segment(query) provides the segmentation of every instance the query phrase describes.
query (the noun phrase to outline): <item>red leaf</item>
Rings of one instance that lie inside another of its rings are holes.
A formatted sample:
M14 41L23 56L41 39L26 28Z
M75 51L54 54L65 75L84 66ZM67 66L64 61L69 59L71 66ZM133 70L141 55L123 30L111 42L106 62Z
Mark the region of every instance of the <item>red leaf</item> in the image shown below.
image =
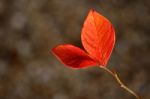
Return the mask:
M84 23L84 26L83 26L81 35L82 43L85 49L89 54L89 55L79 48L72 45L66 44L68 45L60 45L52 49L53 53L55 54L58 59L66 65L73 68L79 68L88 67L94 65L99 64L102 66L106 66L106 65L108 61L115 43L115 32L113 27L111 23L103 16L99 14L95 11L91 9Z
M96 62L91 58L82 50L79 48L69 44L64 44L66 45L60 45L52 49L52 51L61 62L70 67L75 68L80 68L92 66L92 65L96 65L98 63Z
M92 57L96 60L100 62L98 63L103 66L107 66L106 65L110 56L115 43L115 32L113 27L111 23L106 18L95 11L94 10L90 10L90 11L84 23L84 26L83 26L81 35L82 43L85 49L90 55Z

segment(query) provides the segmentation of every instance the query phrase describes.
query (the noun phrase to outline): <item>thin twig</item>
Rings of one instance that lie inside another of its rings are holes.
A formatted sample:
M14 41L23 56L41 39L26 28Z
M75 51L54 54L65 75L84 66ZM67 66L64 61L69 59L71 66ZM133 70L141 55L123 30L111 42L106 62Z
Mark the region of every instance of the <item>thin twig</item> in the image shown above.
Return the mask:
M131 94L135 96L136 98L137 99L141 99L137 94L130 89L121 81L116 72L114 72L107 68L103 66L100 66L100 68L104 69L106 71L110 74L115 78L117 82L120 86L122 88L129 92Z

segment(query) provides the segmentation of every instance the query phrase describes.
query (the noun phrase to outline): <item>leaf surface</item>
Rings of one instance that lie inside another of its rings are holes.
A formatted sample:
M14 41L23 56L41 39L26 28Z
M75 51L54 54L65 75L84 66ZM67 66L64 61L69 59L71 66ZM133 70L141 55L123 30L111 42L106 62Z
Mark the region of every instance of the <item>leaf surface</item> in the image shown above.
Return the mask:
M82 68L96 65L98 63L96 62L86 53L81 49L72 45L68 44L63 44L65 45L60 45L52 49L52 51L59 60L67 66L74 68Z
M90 11L85 21L82 29L81 36L82 43L85 49L89 54L92 58L98 61L100 65L105 66L106 66L107 63L109 59L113 48L115 43L115 32L113 27L111 23L103 16L98 13L94 10L90 10Z

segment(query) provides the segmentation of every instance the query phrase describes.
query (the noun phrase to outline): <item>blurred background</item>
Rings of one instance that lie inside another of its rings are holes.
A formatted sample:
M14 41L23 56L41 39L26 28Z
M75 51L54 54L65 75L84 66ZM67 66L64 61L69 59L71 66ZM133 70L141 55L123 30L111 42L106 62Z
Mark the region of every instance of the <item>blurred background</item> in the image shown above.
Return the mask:
M92 67L87 69L73 70L60 63L52 54L49 50L58 44L67 43L73 44L82 48L80 37L81 28L90 8L94 8L95 9L109 19L115 27L117 39L116 45L108 65L110 69L115 69L118 73L120 77L127 86L142 96L142 99L150 99L150 26L150 0L0 0L0 99L136 99L127 92L121 89L112 77L100 68L96 67Z

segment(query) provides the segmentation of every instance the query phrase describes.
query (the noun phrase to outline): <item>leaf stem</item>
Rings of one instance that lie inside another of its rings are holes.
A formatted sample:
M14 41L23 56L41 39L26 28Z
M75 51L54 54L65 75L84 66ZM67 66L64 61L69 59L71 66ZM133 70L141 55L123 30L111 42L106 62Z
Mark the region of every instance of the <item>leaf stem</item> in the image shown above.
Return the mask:
M112 71L109 69L103 66L101 66L99 67L106 71L110 74L115 78L117 82L120 86L122 88L131 94L137 98L135 99L141 99L137 94L126 86L120 79L117 73Z

